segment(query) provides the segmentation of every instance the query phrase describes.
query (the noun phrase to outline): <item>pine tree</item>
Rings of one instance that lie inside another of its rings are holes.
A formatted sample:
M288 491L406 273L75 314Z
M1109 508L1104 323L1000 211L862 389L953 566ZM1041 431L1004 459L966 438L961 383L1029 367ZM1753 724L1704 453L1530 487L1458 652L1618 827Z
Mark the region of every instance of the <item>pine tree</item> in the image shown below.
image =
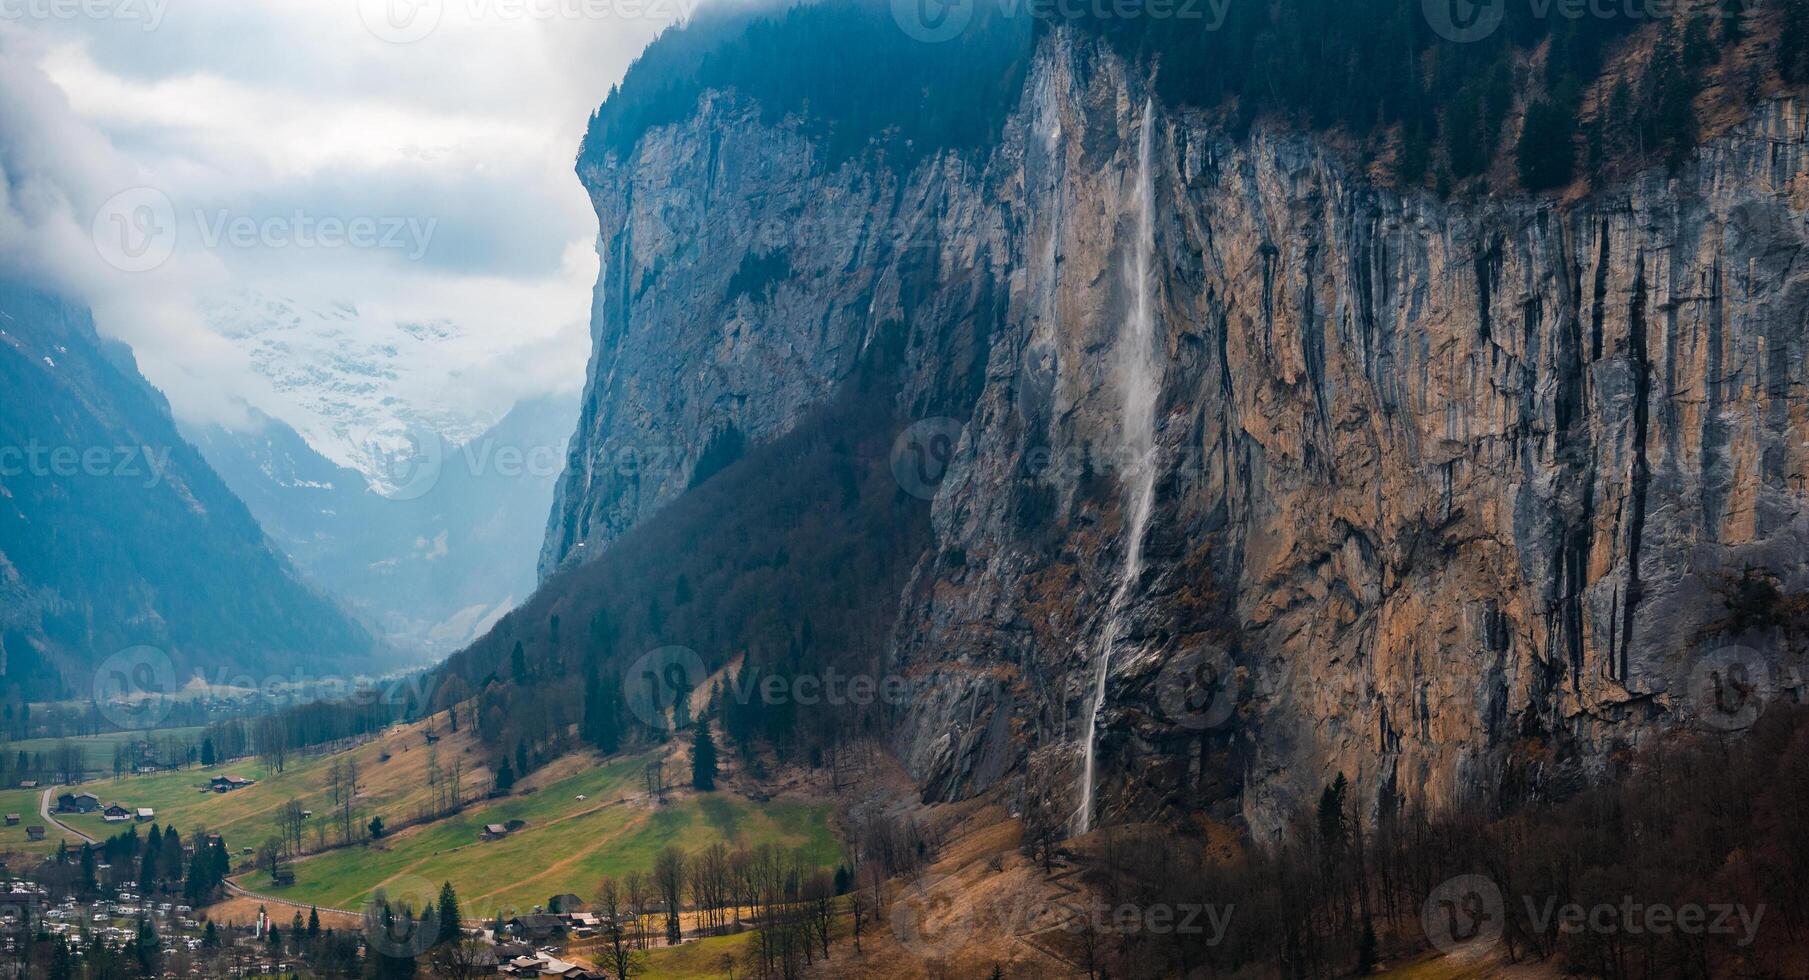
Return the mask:
M1548 101L1538 101L1528 107L1517 151L1517 165L1521 186L1531 192L1569 185L1574 175L1574 114Z
M148 894L155 888L159 878L159 864L163 856L163 847L159 830L153 825L142 851L139 879L140 890Z
M716 748L708 717L699 719L696 727L692 753L693 775L693 787L701 791L714 791L718 767Z
M1744 40L1746 33L1743 17L1744 10L1747 0L1719 0L1718 7L1722 22L1721 42L1724 47L1736 47Z
M1355 972L1359 975L1367 975L1373 972L1379 961L1378 941L1372 925L1366 922L1361 936L1358 953L1358 961Z
M310 940L318 938L321 934L321 929L320 920L317 907L311 907L306 928L306 934Z
M1320 839L1329 851L1341 849L1346 839L1346 816L1345 805L1348 792L1348 783L1344 774L1340 771L1332 784L1323 791L1317 810L1317 822Z
M1673 167L1681 163L1695 143L1697 135L1697 123L1694 107L1694 99L1700 87L1700 74L1688 65L1675 37L1667 36L1656 48L1649 78L1652 94L1648 101L1651 111L1646 129L1649 145L1664 149L1667 163Z
M137 931L134 943L139 976L144 977L155 977L160 974L161 954L160 940L156 931L149 921L141 918L138 922Z
M76 975L73 954L66 940L58 935L53 942L47 976L48 980L74 980Z
M91 895L97 890L96 871L96 864L93 852L89 847L83 846L81 850L80 865L79 890L85 895Z
M462 910L453 887L449 881L443 883L439 898L440 929L438 942L441 944L457 942L461 934Z
M1777 45L1778 69L1784 80L1793 83L1809 80L1809 0L1786 0Z

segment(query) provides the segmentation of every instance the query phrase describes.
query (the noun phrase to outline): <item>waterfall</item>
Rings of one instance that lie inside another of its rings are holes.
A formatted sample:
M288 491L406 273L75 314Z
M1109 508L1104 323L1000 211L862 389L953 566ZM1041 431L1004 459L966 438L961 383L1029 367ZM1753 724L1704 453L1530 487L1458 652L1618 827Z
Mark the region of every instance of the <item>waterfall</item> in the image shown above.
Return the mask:
M1097 663L1096 680L1085 729L1083 774L1072 826L1075 834L1085 834L1091 829L1094 804L1097 723L1104 701L1112 650L1121 629L1124 607L1142 575L1145 532L1153 506L1156 471L1155 427L1160 365L1157 357L1153 272L1153 202L1151 102L1147 98L1142 111L1137 186L1138 225L1136 241L1125 272L1134 303L1117 345L1114 372L1122 403L1121 433L1129 468L1123 475L1126 513L1125 531L1126 553L1120 580L1109 603L1095 658Z

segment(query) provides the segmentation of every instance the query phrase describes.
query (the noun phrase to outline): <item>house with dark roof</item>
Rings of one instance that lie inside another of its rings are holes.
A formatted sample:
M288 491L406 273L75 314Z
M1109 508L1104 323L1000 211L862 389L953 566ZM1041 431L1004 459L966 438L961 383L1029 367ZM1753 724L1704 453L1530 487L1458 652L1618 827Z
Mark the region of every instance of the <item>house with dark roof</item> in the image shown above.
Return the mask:
M101 807L101 802L95 794L86 792L78 794L68 792L59 795L57 808L59 812L72 813L92 813L98 811Z
M34 825L26 828L27 837L29 841L44 841L46 833L46 828L42 826Z
M566 921L558 915L546 914L532 914L514 917L506 923L506 929L519 939L531 942L542 942L562 940L566 937L568 928Z

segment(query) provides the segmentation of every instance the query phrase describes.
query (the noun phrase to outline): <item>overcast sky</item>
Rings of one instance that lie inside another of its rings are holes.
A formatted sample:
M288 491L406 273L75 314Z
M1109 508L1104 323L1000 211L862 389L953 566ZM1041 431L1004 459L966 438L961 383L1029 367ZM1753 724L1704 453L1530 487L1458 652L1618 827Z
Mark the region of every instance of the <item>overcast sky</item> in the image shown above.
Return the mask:
M595 218L571 168L586 119L633 58L664 25L688 13L685 0L0 0L0 261L90 301L102 330L133 344L145 372L185 418L233 420L232 399L253 387L243 355L204 326L201 311L212 298L244 288L310 302L349 301L365 316L408 321L448 320L474 339L461 353L470 363L449 383L464 397L495 402L581 384L589 343L586 322L595 272Z

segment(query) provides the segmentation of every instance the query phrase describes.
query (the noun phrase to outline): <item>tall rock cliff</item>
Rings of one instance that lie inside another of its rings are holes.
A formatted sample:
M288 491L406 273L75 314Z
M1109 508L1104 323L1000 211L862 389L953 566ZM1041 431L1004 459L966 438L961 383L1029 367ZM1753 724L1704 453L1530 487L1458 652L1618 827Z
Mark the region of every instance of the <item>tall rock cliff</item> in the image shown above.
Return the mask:
M932 487L935 548L919 562L891 632L893 661L913 687L895 725L897 749L930 798L958 798L1005 784L1034 757L1080 790L1092 743L1098 791L1084 818L1133 819L1170 804L1234 809L1266 832L1342 771L1371 805L1408 798L1439 805L1473 794L1559 792L1653 732L1714 719L1690 682L1715 683L1728 656L1696 636L1721 611L1705 576L1751 562L1809 586L1805 506L1809 289L1809 118L1795 101L1768 101L1672 175L1655 172L1573 202L1508 195L1466 200L1387 190L1312 137L1261 127L1235 138L1204 116L1166 106L1106 48L1066 29L1044 36L998 142L980 154L937 154L904 168L827 157L791 120L771 118L733 91L709 91L678 121L650 128L631 150L580 165L603 229L588 391L542 557L542 572L587 559L747 446L772 439L829 396L889 324L905 327L909 383L897 394L899 414L924 421L899 437L904 451L926 430L954 433L952 457ZM1760 650L1772 689L1799 698L1783 656Z

